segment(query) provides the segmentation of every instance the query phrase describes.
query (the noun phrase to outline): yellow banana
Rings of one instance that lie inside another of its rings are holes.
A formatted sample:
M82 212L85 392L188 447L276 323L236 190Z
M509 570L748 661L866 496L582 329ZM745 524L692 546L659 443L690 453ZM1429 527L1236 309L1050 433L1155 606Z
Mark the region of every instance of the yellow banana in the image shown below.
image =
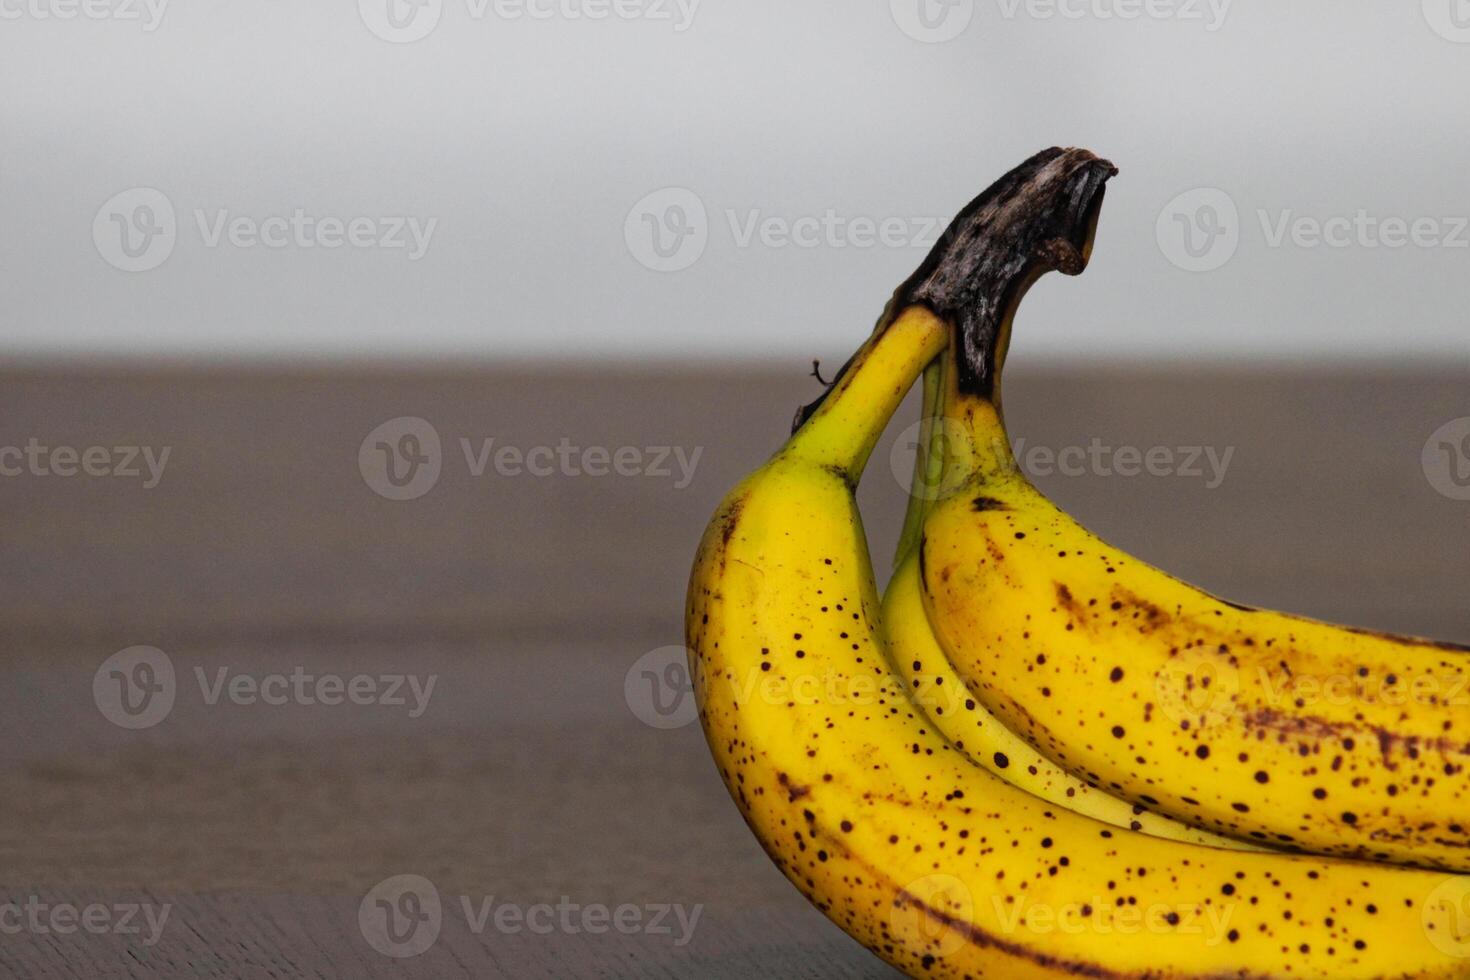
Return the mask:
M925 287L948 275L962 292L999 246L1056 266L1056 239L1034 253L1025 232L1053 226L1057 236L1076 237L1077 207L1089 209L1109 169L1084 151L1051 151L1030 159L960 215L958 231L895 299L889 316L780 453L734 489L715 513L698 549L686 607L686 632L701 721L722 778L745 819L782 872L826 915L884 959L915 977L1061 978L1470 977L1454 901L1465 894L1466 879L1301 855L1236 852L1136 834L1047 803L976 767L933 729L886 664L876 619L879 604L853 491L878 435L918 372L940 349L955 317ZM995 240L957 256L964 233Z
M882 628L889 667L908 685L910 698L924 710L933 726L973 762L1018 787L1048 801L1105 822L1155 836L1233 849L1252 850L1260 848L1176 821L1107 794L1054 764L993 716L949 662L932 631L923 605L922 588L915 549L928 503L940 493L942 476L944 427L934 425L945 376L941 357L924 372L924 401L914 475L896 569L882 599Z
M981 703L1050 760L1111 794L1220 834L1313 852L1470 872L1470 659L1464 646L1341 627L1226 602L1169 576L1093 536L1032 486L1012 458L1001 411L1000 372L1017 295L986 330L969 331L962 361L945 386L945 412L952 466L943 479L956 490L926 515L921 556L926 609L942 649Z
M910 696L926 713L933 726L974 762L1014 785L1048 801L1104 822L1159 837L1233 849L1255 850L1260 848L1165 817L1107 794L1056 765L1005 726L966 687L933 636L922 602L922 589L916 556L909 556L897 568L883 597L882 624L890 665L909 687Z

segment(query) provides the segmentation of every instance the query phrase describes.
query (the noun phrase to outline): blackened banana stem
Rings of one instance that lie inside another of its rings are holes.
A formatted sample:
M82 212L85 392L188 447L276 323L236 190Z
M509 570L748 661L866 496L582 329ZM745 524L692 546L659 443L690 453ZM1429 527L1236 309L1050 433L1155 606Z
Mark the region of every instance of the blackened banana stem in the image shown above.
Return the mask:
M1035 154L982 192L956 216L919 268L895 292L873 332L879 335L910 306L924 306L955 327L959 390L984 397L998 396L997 383L1006 342L1005 327L1021 295L1040 274L1053 269L1075 276L1087 265L1106 181L1117 173L1116 167L1085 149L1053 147ZM832 388L798 412L794 428L798 428L830 394ZM838 373L833 387L852 366L850 360Z

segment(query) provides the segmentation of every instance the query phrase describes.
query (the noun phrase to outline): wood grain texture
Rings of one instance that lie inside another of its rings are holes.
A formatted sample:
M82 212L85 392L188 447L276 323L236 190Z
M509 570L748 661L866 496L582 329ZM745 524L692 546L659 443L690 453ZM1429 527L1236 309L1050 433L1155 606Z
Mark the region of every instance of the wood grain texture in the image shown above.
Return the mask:
M6 903L167 902L172 912L156 946L128 937L25 930L0 936L0 975L35 977L891 977L802 900L765 858L724 794L695 724L660 731L637 720L624 690L631 666L654 648L679 643L683 589L693 543L724 489L768 454L813 383L795 366L788 374L516 373L17 372L0 382L0 445L170 445L172 458L157 489L114 478L0 477L0 833L0 929ZM1375 626L1470 640L1470 504L1437 494L1419 465L1425 438L1446 420L1470 415L1465 378L1447 375L1024 371L1008 374L1007 412L1026 446L1234 447L1222 484L1187 477L1039 476L1041 485L1114 542L1235 599ZM504 445L677 446L702 452L688 487L666 477L472 477L456 443L462 437ZM475 932L457 905L494 896L497 903L676 904L703 910L686 946L665 935ZM402 675L437 679L426 710L412 718L405 706L210 703L206 689L219 674ZM403 414L432 420L447 451L440 483L420 500L395 504L372 493L357 470L358 445L379 422ZM401 873L427 877L446 901L441 937L422 956L396 961L371 949L358 926L359 903L375 884ZM112 652L149 643L168 653L180 683L173 711L154 728L126 732L104 718L93 698L93 674ZM908 456L889 459L892 436L878 450L861 494L880 571L898 530Z

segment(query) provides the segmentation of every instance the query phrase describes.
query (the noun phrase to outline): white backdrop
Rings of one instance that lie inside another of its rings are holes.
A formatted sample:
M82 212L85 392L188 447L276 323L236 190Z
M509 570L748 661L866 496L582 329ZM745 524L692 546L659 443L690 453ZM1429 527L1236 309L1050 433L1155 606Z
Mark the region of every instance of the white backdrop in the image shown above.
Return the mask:
M1035 150L1057 142L1088 146L1117 163L1092 268L1079 280L1048 279L1031 300L1013 350L1051 357L1397 358L1470 364L1470 3L1174 0L0 0L0 353L11 357L64 355L338 357L762 358L820 354L841 359L948 218L985 184Z

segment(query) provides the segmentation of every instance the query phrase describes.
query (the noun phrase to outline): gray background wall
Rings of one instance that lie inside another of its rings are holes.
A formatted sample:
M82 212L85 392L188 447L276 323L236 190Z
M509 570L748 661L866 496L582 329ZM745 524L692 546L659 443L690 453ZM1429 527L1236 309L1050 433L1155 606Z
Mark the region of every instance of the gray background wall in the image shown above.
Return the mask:
M1118 163L1093 269L1081 282L1044 285L1030 303L1036 326L1018 333L1016 354L1062 359L1340 358L1470 362L1467 308L1470 25L1464 0L1393 4L1208 0L700 0L349 0L255 3L90 0L101 18L60 19L71 0L3 0L0 20L0 354L258 357L731 359L844 354L944 221L988 182L1040 146L1086 144ZM367 246L246 245L250 230L299 211L309 221L363 218ZM396 219L415 218L427 247L380 247ZM118 220L131 224L137 261L122 254ZM811 247L784 241L781 229L817 234ZM649 230L658 227L673 258L659 260ZM1311 222L1327 224L1336 245L1314 241Z

